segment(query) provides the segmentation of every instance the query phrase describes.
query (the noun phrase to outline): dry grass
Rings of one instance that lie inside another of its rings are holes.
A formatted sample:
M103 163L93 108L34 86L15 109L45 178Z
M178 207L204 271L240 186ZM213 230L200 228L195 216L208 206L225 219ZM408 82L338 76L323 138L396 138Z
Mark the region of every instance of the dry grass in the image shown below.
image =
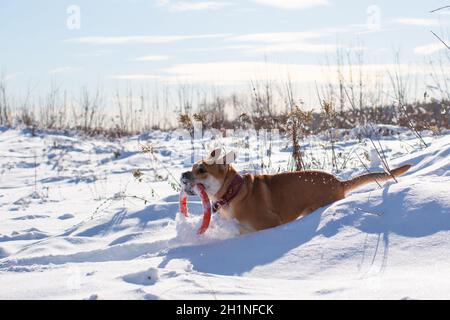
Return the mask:
M24 126L34 132L41 129L64 130L76 130L88 135L104 135L112 138L141 133L152 129L167 130L183 127L193 136L194 122L201 122L204 129L278 129L282 133L296 131L293 136L302 136L327 131L332 149L336 138L333 133L335 129L348 129L372 123L397 125L410 128L419 138L421 130L431 130L436 133L449 128L450 90L450 81L445 71L450 61L450 51L428 62L432 71L424 84L426 91L412 90L414 80L395 71L390 73L390 88L381 86L376 75L363 74L361 66L364 62L361 54L340 51L336 55L337 74L333 74L323 66L331 82L316 86L317 100L306 107L302 102L303 92L296 93L293 85L289 78L284 82L279 83L272 80L251 82L248 92L224 94L213 86L209 91L191 85L183 85L173 88L142 87L139 93L131 89L117 90L111 99L99 89L92 91L82 88L78 94L73 95L53 84L44 97L32 95L28 89L22 97L14 97L8 92L7 81L0 76L0 126ZM308 130L299 127L303 116L295 109L300 104L302 111L309 109ZM286 126L289 121L292 127Z

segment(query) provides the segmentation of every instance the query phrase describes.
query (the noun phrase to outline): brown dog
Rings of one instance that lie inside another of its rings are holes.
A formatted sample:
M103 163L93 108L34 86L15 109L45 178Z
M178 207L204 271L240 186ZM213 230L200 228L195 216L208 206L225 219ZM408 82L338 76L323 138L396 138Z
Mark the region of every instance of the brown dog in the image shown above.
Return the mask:
M301 171L270 175L255 175L249 174L242 176L229 164L235 159L235 154L232 152L220 158L220 148L213 151L208 159L202 160L194 164L191 171L183 173L181 181L186 185L203 184L208 195L213 202L213 207L219 210L222 217L230 219L234 218L238 220L241 233L247 233L277 226L294 220L301 216L304 216L319 208L345 198L346 193L360 186L373 182L383 182L393 177L387 173L371 173L362 175L346 181L342 181L330 174L319 171ZM391 171L392 175L399 176L408 171L411 166L406 165Z

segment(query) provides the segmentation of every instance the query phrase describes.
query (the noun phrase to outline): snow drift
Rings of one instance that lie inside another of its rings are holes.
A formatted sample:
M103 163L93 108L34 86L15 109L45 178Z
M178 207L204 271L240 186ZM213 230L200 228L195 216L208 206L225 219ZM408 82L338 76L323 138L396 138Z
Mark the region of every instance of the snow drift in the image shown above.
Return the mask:
M101 140L45 134L34 137L17 130L7 130L0 133L1 162L0 193L0 298L38 299L45 298L105 299L116 298L123 299L276 298L380 298L397 299L450 298L450 281L447 273L450 268L450 135L426 138L431 145L425 149L407 147L416 144L414 137L405 133L400 142L387 136L383 141L392 167L411 163L413 168L396 183L388 182L381 189L376 185L369 185L353 192L345 199L286 225L239 237L235 221L226 221L215 215L207 232L199 237L196 233L201 222L202 203L196 198L189 199L189 209L194 215L186 219L178 213L178 193L167 183L159 179L145 183L137 183L131 175L131 169L148 167L148 158L139 152L137 141L143 137L127 138L118 144ZM163 133L155 132L145 138L159 143L158 156L177 177L188 165L189 143L181 142ZM282 165L287 163L288 152L281 150L273 158L274 163ZM152 190L157 193L147 204L123 195L141 195L149 198ZM364 171L355 165L339 174L344 178ZM353 149L359 141L349 139L338 146L343 151ZM248 169L248 164L241 158L237 167L242 170ZM164 174L164 169L156 167L144 172ZM112 156L115 150L121 150L119 157Z

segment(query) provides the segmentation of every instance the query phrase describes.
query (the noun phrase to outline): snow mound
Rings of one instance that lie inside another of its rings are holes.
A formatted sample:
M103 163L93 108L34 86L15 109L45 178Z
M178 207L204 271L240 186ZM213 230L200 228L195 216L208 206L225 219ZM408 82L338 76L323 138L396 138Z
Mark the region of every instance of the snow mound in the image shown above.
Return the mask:
M148 157L138 152L137 137L123 139L114 144L108 141L44 134L34 138L14 130L0 132L0 148L6 152L0 160L0 275L0 298L13 299L59 298L80 299L198 299L237 299L304 298L313 299L358 298L420 299L427 298L450 298L450 280L446 272L450 267L450 134L438 137L424 136L429 148L421 148L416 138L403 129L387 127L386 136L380 135L391 167L412 163L412 169L395 183L391 180L380 189L375 183L356 190L343 199L289 224L247 235L239 235L237 222L222 219L214 213L208 231L200 237L197 232L202 220L202 208L198 198L192 197L189 202L190 217L186 218L178 212L178 195L171 184L166 167L175 178L186 170L191 144L165 133L157 132L139 136L139 140L148 139L157 146L156 156L164 163L148 163ZM366 165L374 169L381 165L369 145L349 138L336 146L336 150L348 155L354 150L363 148L368 154ZM365 172L357 158L338 175L342 178ZM273 154L272 163L287 168L287 152L278 151ZM255 159L242 157L237 164L238 169L255 168ZM145 182L139 183L131 176L131 171L138 168L144 173ZM304 148L320 154L326 142L316 143ZM36 150L45 150L38 158L36 168L35 157ZM119 157L114 156L115 149L122 151ZM234 141L223 139L231 147Z
M201 224L203 217L200 215L192 215L187 218L180 214L178 214L175 221L176 225L176 235L175 240L182 244L193 244L207 242L214 240L223 240L238 236L239 232L237 221L233 220L227 220L223 219L217 214L212 215L210 225L206 233L198 237L197 232Z
M140 272L126 275L122 277L123 280L130 283L135 284L142 285L146 286L155 284L158 280L158 270L154 268L151 268L143 272Z

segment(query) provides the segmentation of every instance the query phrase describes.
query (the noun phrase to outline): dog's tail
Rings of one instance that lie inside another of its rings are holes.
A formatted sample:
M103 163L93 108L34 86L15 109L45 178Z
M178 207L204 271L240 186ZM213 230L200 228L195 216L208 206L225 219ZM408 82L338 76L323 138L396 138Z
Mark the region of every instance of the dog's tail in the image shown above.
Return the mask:
M391 171L391 174L385 172L381 173L372 173L364 174L342 182L344 187L344 192L346 193L352 190L369 183L376 182L380 183L388 180L392 178L392 175L396 177L401 175L407 172L411 167L411 165L405 165L395 169Z

